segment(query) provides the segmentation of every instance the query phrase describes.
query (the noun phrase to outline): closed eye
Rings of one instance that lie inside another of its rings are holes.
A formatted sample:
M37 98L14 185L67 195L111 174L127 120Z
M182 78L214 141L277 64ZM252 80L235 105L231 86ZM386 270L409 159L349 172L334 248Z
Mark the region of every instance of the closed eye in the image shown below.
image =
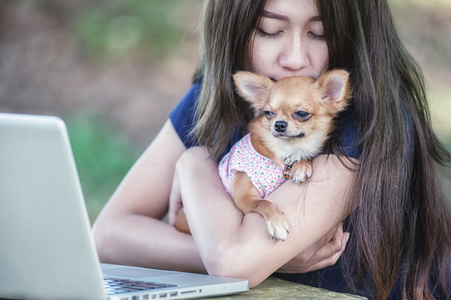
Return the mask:
M325 41L325 35L316 34L312 32L309 32L308 34L309 36L312 40Z
M273 32L275 33L270 33L266 32L259 28L258 27L256 31L258 35L259 36L265 38L270 38L268 39L276 38L280 36L282 32L281 31Z

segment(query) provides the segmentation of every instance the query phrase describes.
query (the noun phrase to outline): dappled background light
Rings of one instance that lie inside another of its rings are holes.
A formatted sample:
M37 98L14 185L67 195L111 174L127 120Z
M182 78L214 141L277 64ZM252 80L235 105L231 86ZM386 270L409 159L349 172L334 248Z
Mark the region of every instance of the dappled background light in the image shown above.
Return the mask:
M38 1L16 0L1 0L0 5L0 111L7 112L58 115L66 121L91 219L93 221L124 175L162 126L170 111L191 85L191 78L198 63L197 34L201 5L201 0L63 0L42 0ZM434 124L442 139L450 146L451 142L451 15L451 0L389 0L403 41L424 69L430 93Z

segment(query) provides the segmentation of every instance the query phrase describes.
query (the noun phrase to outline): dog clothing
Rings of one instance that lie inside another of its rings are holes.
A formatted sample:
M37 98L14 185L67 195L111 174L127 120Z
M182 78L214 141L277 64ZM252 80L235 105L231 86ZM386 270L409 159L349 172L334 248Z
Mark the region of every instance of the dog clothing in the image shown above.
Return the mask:
M286 180L284 176L284 169L266 157L257 152L251 143L250 134L247 134L233 146L228 154L226 154L220 162L218 166L219 175L229 194L232 194L232 182L237 171L245 172L259 191L262 198L264 199Z

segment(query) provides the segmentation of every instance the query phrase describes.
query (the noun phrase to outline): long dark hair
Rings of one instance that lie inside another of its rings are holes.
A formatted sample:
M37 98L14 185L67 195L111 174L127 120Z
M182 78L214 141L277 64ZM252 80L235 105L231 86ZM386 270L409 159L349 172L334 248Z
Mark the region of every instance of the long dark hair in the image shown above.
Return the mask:
M245 70L248 63L247 49L264 5L266 1L239 0L241 1L205 1L201 39L201 61L194 78L195 82L201 78L204 83L201 90L197 109L197 122L194 131L199 143L208 146L212 156L216 158L220 156L229 142L236 126L246 126L249 105L235 95L232 75L239 70Z
M350 264L346 279L351 287L368 290L379 299L386 299L393 288L395 281L399 279L403 297L409 299L434 298L430 291L431 284L441 293L447 295L446 286L451 274L451 214L448 202L441 188L436 168L451 163L451 156L439 141L433 131L426 97L424 80L420 68L404 48L395 30L386 0L316 0L322 19L329 52L329 69L342 68L350 71L354 100L351 108L357 124L360 138L359 145L362 150L356 169L356 174L351 203L356 209L349 219L354 231L348 244L356 263ZM232 73L246 68L247 50L255 28L265 4L265 0L257 1L250 0L228 1L213 0L206 2L202 37L201 63L196 74L196 79L202 77L203 85L197 110L198 121L195 132L200 143L208 147L213 157L218 157L227 145L235 128L246 124L247 105L233 92ZM328 149L339 152L338 145L331 142ZM369 283L368 274L372 277Z
M358 208L351 218L355 232L355 238L357 265L354 271L358 278L357 285L365 286L365 273L370 272L374 291L379 299L386 299L399 273L403 296L408 299L433 298L428 287L431 271L436 275L437 287L446 296L446 280L450 280L451 226L449 203L441 189L436 167L451 162L451 157L433 132L426 96L423 76L419 67L404 48L395 29L387 2L383 0L361 1L339 1L317 0L322 18L329 50L329 68L345 68L350 71L354 88L353 113L359 127L362 149L354 187L353 204Z

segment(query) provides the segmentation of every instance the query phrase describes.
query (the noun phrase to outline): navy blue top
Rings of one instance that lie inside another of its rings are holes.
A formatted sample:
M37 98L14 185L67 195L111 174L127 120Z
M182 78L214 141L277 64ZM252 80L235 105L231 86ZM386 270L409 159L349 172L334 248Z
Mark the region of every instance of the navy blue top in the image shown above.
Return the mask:
M350 293L350 288L346 283L342 267L343 263L352 264L353 256L350 249L353 248L348 246L335 265L319 270L307 273L297 274L288 274L276 273L273 275L282 279L339 292ZM200 91L200 83L195 83L171 113L169 116L173 126L186 148L189 148L198 145L198 141L190 133L195 123L194 116L197 99ZM352 111L348 110L341 116L337 125L338 129L340 145L346 155L356 158L359 158L361 150L357 145L358 140L355 120L352 115ZM233 137L224 153L227 153L234 144L247 133L237 128ZM399 279L395 285L390 295L389 299L402 299ZM353 228L349 225L348 218L344 222L344 230L353 235ZM361 295L370 299L374 298L369 291L362 291Z
M199 145L197 139L191 134L191 130L192 130L195 124L195 112L198 95L200 91L201 84L198 82L193 85L174 109L169 116L173 126L186 148L188 148ZM223 155L229 152L233 145L243 137L247 133L237 128L233 136L228 145L224 151Z

